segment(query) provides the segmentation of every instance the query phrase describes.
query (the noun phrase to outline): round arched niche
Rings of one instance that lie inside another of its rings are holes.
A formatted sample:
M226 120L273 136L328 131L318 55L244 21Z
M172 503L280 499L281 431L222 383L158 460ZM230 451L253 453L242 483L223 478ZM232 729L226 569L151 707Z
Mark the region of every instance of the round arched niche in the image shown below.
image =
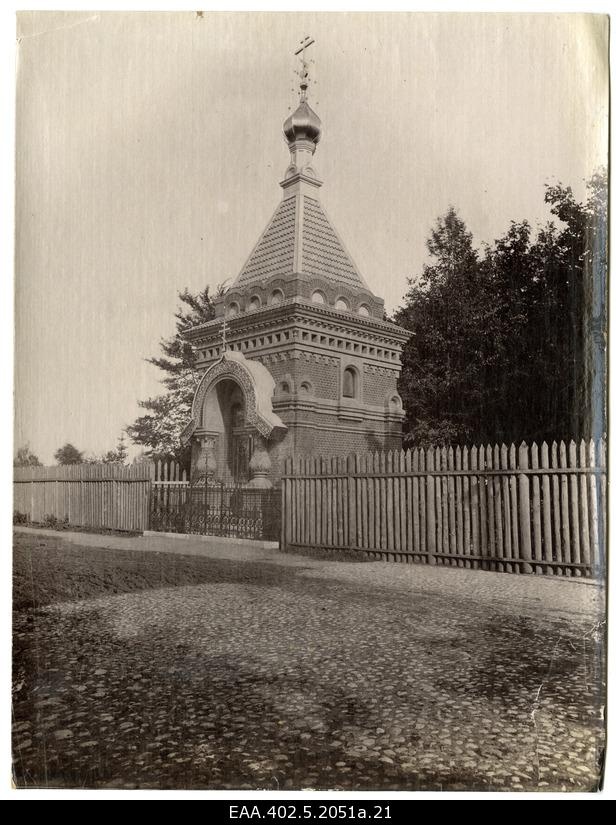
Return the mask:
M270 299L270 304L277 305L281 304L284 299L284 292L279 288L273 289Z
M342 397L345 399L357 399L359 395L359 373L357 369L354 365L348 365L343 369L342 380Z
M403 410L402 401L398 394L394 394L389 397L387 404L388 409L392 413L401 414Z
M201 416L201 427L207 434L201 449L207 460L200 463L213 469L209 473L206 469L206 474L222 480L246 483L249 479L249 463L251 456L251 439L246 427L246 396L239 383L231 378L222 377L210 387L204 398Z
M211 386L206 395L203 404L201 418L201 427L209 432L221 432L227 424L231 422L232 415L231 410L240 407L245 410L246 402L244 393L240 385L231 378L222 378Z

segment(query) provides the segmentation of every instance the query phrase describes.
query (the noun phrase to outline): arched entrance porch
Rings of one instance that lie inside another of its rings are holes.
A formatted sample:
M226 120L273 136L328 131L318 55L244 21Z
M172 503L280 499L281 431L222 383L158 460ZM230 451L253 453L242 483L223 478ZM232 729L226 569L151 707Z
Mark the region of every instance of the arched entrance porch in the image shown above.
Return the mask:
M193 441L191 476L193 482L201 478L228 483L244 484L249 487L264 488L271 486L268 478L270 465L268 451L272 443L284 437L287 428L273 411L271 401L275 383L269 371L258 362L250 361L239 352L225 352L220 360L205 372L195 394L192 409L192 420L182 435L185 442Z

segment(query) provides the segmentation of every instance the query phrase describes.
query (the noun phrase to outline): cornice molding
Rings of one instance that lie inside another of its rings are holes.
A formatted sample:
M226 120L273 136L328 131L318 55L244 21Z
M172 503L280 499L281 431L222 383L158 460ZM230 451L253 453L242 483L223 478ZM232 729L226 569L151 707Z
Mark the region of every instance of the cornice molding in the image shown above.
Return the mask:
M279 304L251 311L227 320L229 341L234 334L245 336L249 330L265 328L275 322L296 325L302 322L312 323L316 326L333 331L339 330L341 334L352 330L353 334L363 337L370 337L370 332L388 336L399 343L404 343L413 333L395 324L369 317L358 316L321 305L316 305L304 299L296 298L285 300ZM210 332L214 334L221 329L223 318L217 318L186 330L181 336L191 341Z

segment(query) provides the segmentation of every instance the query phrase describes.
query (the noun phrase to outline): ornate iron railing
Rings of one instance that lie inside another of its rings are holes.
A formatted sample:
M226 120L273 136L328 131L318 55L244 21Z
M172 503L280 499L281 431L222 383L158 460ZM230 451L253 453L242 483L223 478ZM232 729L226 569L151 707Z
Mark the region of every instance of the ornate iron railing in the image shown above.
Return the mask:
M280 540L281 510L280 491L275 489L252 489L236 484L205 481L192 485L177 483L153 482L150 503L150 529L155 531L210 535L248 539Z

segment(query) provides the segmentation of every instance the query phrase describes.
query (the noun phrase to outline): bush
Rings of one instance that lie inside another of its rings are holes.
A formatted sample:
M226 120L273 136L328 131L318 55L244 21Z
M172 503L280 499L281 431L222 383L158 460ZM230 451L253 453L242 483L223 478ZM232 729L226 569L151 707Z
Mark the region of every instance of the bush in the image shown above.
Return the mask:
M14 511L13 518L13 524L24 524L28 523L29 519L28 514L22 513L18 511Z
M54 528L58 525L58 520L56 516L52 514L45 514L44 517L43 522L46 527Z

